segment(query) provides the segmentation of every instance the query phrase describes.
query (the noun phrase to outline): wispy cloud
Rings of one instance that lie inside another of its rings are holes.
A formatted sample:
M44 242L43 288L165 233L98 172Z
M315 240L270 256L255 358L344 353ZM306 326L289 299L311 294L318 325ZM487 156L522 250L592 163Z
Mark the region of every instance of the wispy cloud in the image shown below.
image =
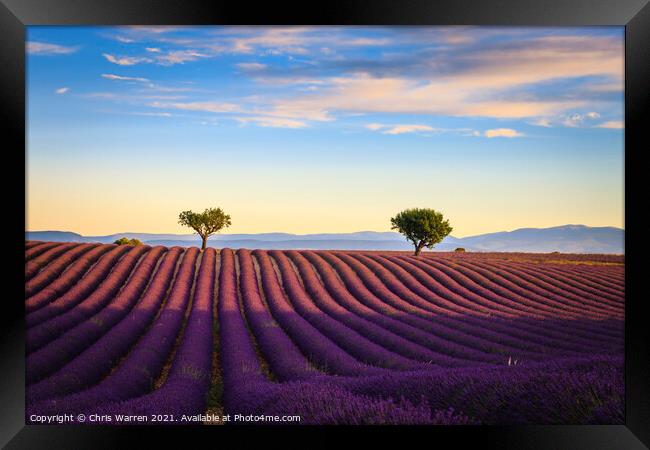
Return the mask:
M56 89L55 92L56 94L61 95L65 94L70 91L70 88L68 87L61 87L63 88Z
M112 74L102 74L101 76L104 78L112 80L129 81L145 82L149 82L149 79L140 77L135 77L123 76Z
M551 127L552 123L551 119L544 117L539 117L541 118L536 118L527 123L532 125L544 127Z
M261 70L267 67L267 65L265 64L253 62L249 62L245 63L239 63L235 65L240 69L247 71L256 71Z
M589 112L585 114L573 114L566 116L562 122L563 125L569 127L578 127L584 125L584 124L597 119L600 118L600 114L596 112Z
M185 102L181 103L177 102L172 103L158 102L153 102L148 105L155 108L161 108L176 109L190 111L195 111L217 113L224 113L241 112L241 108L238 105L230 103L210 102Z
M61 55L75 53L78 49L78 47L73 47L43 42L29 41L26 45L27 53L34 55Z
M601 114L594 111L589 112L564 114L551 117L540 117L530 121L528 123L532 125L544 127L557 127L582 128L623 128L623 120L610 120L599 123L597 122L604 120Z
M624 122L621 120L611 120L613 121L608 121L600 124L596 126L597 128L618 129L623 129L624 127Z
M186 62L195 61L202 58L207 58L211 55L194 50L178 50L176 51L172 51L156 55L155 62L161 65L167 65L182 64Z
M580 84L582 92L598 86L591 94L603 96L622 92L622 80L623 70L621 41L610 37L546 36L498 42L482 42L473 35L472 39L454 39L454 47L427 48L409 52L393 52L383 56L365 59L335 58L320 60L316 66L303 65L292 68L261 67L251 74L257 82L272 83L276 77L279 84L290 84L292 80L316 78L322 86L317 95L299 95L284 100L282 104L309 109L317 106L328 111L403 113L502 118L523 118L532 120L559 115L571 110L587 108L591 105L602 107L603 98L593 99L585 95L570 95ZM571 80L567 87L558 90L562 95L549 95L546 85L560 79Z
M449 128L434 127L429 125L417 124L393 124L367 123L364 128L374 131L381 132L381 134L392 135L396 135L414 133L424 136L430 137L435 135L446 134L451 134L459 136L484 136L484 134L480 132L467 127Z
M503 137L508 138L512 138L524 136L524 134L517 131L513 129L507 128L499 128L497 129L489 129L484 132L484 136L488 138Z
M129 38L119 35L115 36L114 35L114 39L119 42L124 43L132 43L137 42L133 39Z
M141 104L148 107L265 118L305 123L338 120L350 115L371 114L392 115L391 124L373 130L390 135L414 133L426 134L447 132L399 115L425 115L424 122L437 117L511 119L520 119L537 126L593 127L617 116L607 111L622 90L623 66L622 40L611 34L578 35L574 32L558 30L525 30L439 27L406 29L379 27L370 29L335 27L280 27L224 27L213 29L196 29L191 33L180 27L126 27L119 34L142 43L139 54L120 55L104 52L104 57L112 63L127 66L143 63L169 66L237 54L236 60L225 65L241 78L246 90L229 93L227 102L213 91L197 89L184 101L163 105ZM163 87L143 78L117 76L113 80L149 82L148 89L169 92L191 90L183 87ZM275 86L263 95L250 95L259 83ZM517 137L523 134L501 135L480 131L482 137ZM473 130L464 129L456 134L471 135ZM262 123L251 119L247 123Z
M154 112L132 112L129 114L142 116L161 117L170 117L174 116L171 113L167 112L158 112L160 113Z
M341 77L330 79L328 84L314 94L298 95L274 102L283 108L305 111L317 110L368 113L396 113L465 116L480 116L498 118L528 118L559 113L563 110L581 105L581 100L548 102L485 97L485 90L478 86L467 85L451 80L441 80L422 81L400 78L376 78L363 74L352 77Z
M235 119L241 123L245 124L249 123L253 123L259 126L265 127L282 128L289 128L294 129L307 127L308 125L303 121L293 119L274 117L254 116L252 117L236 117Z
M430 131L434 131L434 128L430 126L418 124L403 124L399 125L391 126L383 131L382 130L382 134L392 135L396 135L410 133L423 132ZM372 124L376 126L378 124Z
M104 58L110 62L122 66L130 66L138 64L153 61L149 58L124 56L120 57L112 55L107 53L103 53Z
M147 49L148 53L153 53L152 57L146 56L117 56L103 52L103 56L111 63L123 66L130 66L143 63L153 63L165 66L170 66L209 57L210 55L193 50L175 50L164 53L161 50L157 49Z

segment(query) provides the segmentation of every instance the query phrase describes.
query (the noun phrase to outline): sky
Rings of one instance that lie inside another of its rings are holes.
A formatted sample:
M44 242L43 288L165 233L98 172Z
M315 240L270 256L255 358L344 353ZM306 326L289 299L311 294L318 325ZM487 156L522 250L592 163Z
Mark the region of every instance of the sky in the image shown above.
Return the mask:
M288 232L299 233L390 231L390 218L404 208L427 207L444 213L457 237L528 227L545 227L569 224L624 227L624 28L407 27L77 27L27 27L27 153L26 218L28 230L64 230L93 236L123 232L190 233L176 222L181 211L220 207L233 217L228 233Z

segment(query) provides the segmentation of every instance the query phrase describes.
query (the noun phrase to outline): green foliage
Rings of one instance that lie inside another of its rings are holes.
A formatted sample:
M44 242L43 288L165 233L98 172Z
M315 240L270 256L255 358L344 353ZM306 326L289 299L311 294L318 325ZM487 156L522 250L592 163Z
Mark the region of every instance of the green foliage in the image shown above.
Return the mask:
M208 208L202 213L197 213L190 211L184 211L179 214L179 224L189 227L199 234L203 240L202 249L205 249L208 237L224 228L231 225L231 219L229 215L225 214L221 208Z
M113 244L122 245L128 245L135 246L142 245L142 243L140 240L133 238L135 239L129 239L125 237L122 237L113 242L115 243Z
M458 252L464 252L466 251L465 248L460 247L458 248L457 248L453 251Z
M442 240L453 230L448 221L444 219L442 214L432 209L424 208L413 208L404 210L391 219L392 229L395 229L405 236L408 241L412 242L415 247L415 255L418 256L423 247L431 248Z

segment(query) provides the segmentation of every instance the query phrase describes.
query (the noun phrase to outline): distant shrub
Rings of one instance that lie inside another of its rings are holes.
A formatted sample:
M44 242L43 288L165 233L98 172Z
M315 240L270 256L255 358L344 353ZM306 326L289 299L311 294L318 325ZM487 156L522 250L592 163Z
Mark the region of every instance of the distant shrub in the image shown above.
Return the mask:
M558 254L561 252L557 251L553 251L553 252L550 253L552 254Z
M460 247L458 248L457 248L453 251L458 252L464 252L466 251L465 248Z
M142 243L140 240L133 238L135 239L129 239L125 237L122 237L113 242L115 243L113 244L122 245L128 245L135 246L142 245Z

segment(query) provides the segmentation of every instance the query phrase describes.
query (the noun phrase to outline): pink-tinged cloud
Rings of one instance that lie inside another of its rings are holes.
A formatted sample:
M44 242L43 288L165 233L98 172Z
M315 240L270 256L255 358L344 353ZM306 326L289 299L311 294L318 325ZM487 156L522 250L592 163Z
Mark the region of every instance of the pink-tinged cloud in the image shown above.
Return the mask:
M388 129L382 132L382 134L395 135L410 133L431 131L435 129L427 125L411 124L405 124L403 125L398 125L392 126Z
M130 66L142 63L150 62L153 61L149 58L139 57L118 57L107 53L103 53L104 58L108 61L114 64L122 66Z
M156 56L155 60L157 64L169 66L170 65L179 64L183 64L186 62L195 61L202 58L206 58L210 57L210 55L193 50L179 50L175 51L171 51L165 54L160 54Z
M123 76L112 74L102 74L101 76L104 78L112 80L127 81L149 82L149 79L140 77L135 77Z
M334 47L357 47L382 46L391 42L387 38L351 38L341 35L334 30L321 29L317 27L297 26L286 27L278 26L276 27L233 27L224 29L214 34L219 37L218 42L210 44L206 46L217 52L223 52L243 54L249 54L259 51L274 55L284 54L295 55L307 55L312 51L314 46L318 46L320 52L324 48L330 50L323 45ZM199 44L193 40L192 45Z
M244 124L253 123L259 126L265 127L280 128L289 128L294 129L307 127L307 124L303 121L291 119L274 117L257 116L255 117L237 117L236 120Z
M609 80L602 85L609 90L623 90L623 49L620 40L603 37L578 38L571 36L532 39L525 45L508 48L484 49L480 52L471 52L450 57L452 71L439 70L435 59L422 63L431 66L430 71L424 68L419 72L390 75L384 74L378 75L361 67L354 73L324 79L323 87L315 94L298 95L281 101L282 106L308 110L318 108L330 111L398 113L505 118L533 118L558 116L572 110L589 107L591 101L579 96L551 99L528 98L508 94L517 88L560 79L597 76Z
M585 114L572 114L565 117L561 122L563 126L570 127L580 127L585 125L589 125L590 122L593 123L593 120L600 118L600 114L596 112L589 112Z
M198 111L216 113L227 113L240 112L241 108L237 105L230 103L208 102L187 102L183 103L179 102L170 103L162 102L153 102L148 105L155 108L177 109L191 111Z
M118 35L114 37L115 40L122 43L133 43L136 41L133 39Z
M70 54L75 52L79 49L76 47L71 47L48 43L31 41L26 43L26 50L28 54L37 55L59 55Z
M363 73L353 77L341 77L328 79L329 85L322 88L319 93L298 96L275 102L275 108L306 112L315 110L356 112L363 113L372 112L495 117L500 118L525 118L559 114L566 109L577 108L585 103L581 100L547 101L524 101L492 100L483 98L486 88L470 84L466 85L455 80L443 81L436 80L424 81L402 78L375 78Z
M261 70L267 67L266 64L259 63L253 62L249 62L245 63L239 63L235 65L240 69L247 71L252 71Z
M611 120L613 121L608 121L597 125L597 128L618 129L622 129L624 128L624 124L622 120Z
M484 131L484 136L488 138L502 137L509 138L520 137L524 134L516 131L516 130L508 128L499 128L497 129L492 129Z

